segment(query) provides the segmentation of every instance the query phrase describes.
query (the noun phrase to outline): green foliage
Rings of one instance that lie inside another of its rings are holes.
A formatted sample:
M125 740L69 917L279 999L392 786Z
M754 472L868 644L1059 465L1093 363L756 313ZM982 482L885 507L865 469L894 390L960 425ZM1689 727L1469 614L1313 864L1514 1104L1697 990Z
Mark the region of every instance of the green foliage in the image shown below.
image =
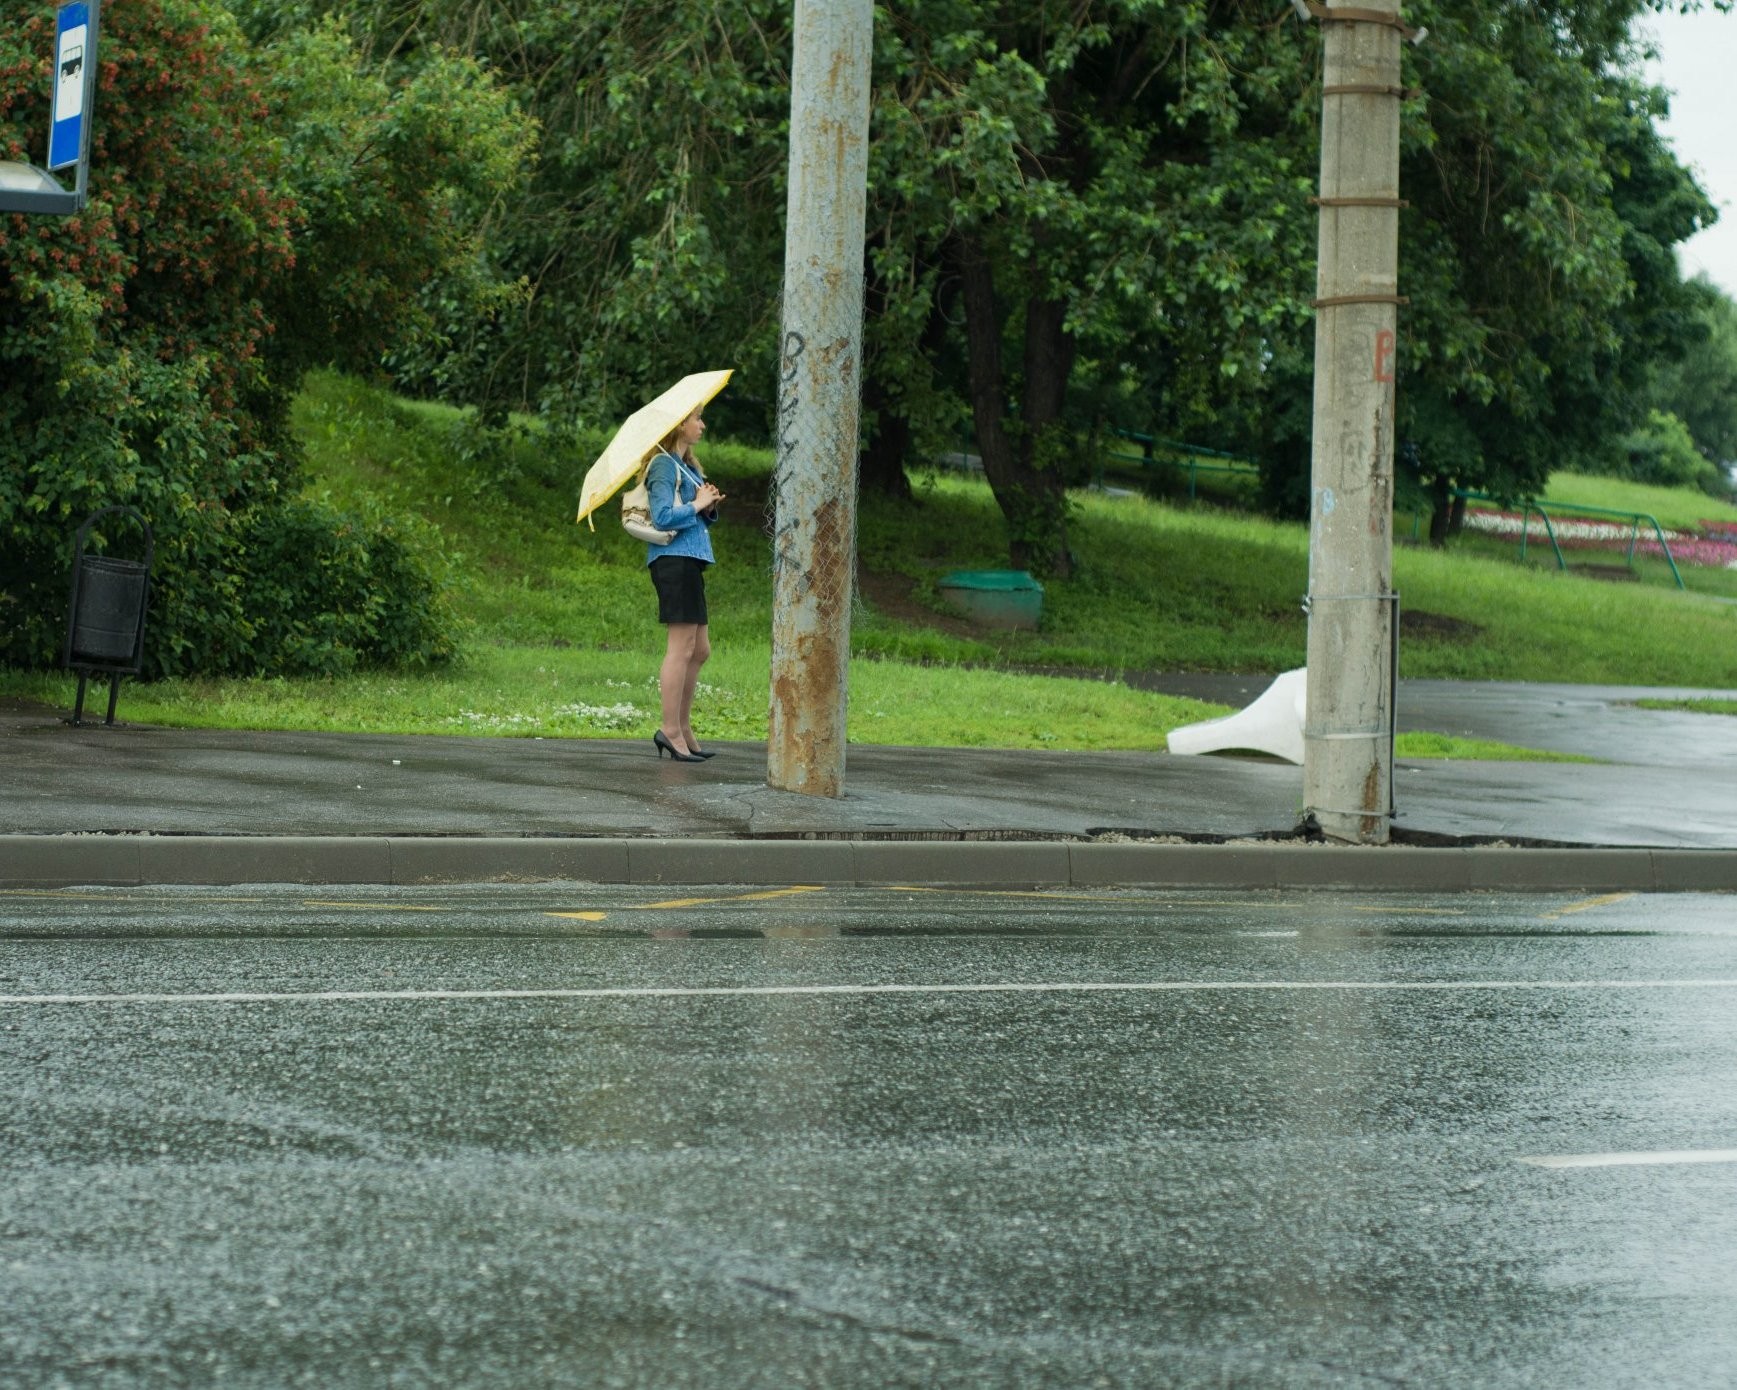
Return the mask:
M1681 360L1662 364L1655 378L1652 395L1653 404L1682 420L1703 456L1717 464L1737 463L1737 303L1702 277L1689 283L1688 289L1696 298L1696 321L1685 335Z
M232 27L221 10L184 0L140 0L106 14L90 209L77 218L0 218L0 591L0 658L23 665L53 660L63 632L73 533L86 515L110 503L133 504L156 529L158 579L147 643L147 664L158 671L233 657L238 612L227 512L273 497L285 473L253 408L265 385L259 350L268 325L260 307L274 277L288 268L290 202L265 178L258 92L235 58ZM38 16L0 35L0 155L19 158L39 131L52 46L51 17ZM233 133L225 142L207 138L220 125Z
M1627 29L1646 8L1642 0L1540 6L1524 0L1408 4L1407 21L1430 29L1427 43L1405 50L1406 80L1422 94L1403 108L1401 157L1400 288L1410 303L1400 314L1398 432L1411 446L1400 475L1444 506L1452 484L1510 496L1536 491L1554 467L1584 464L1645 417L1645 381L1653 361L1673 350L1689 308L1670 248L1712 220L1713 208L1658 133L1664 96L1641 85ZM1310 343L1305 339L1275 343L1272 408L1254 417L1245 448L1268 461L1270 495L1298 515L1307 505Z
M517 94L543 133L535 169L522 193L500 199L489 211L486 253L526 286L512 313L476 317L461 300L428 304L443 336L443 351L402 355L393 364L401 383L479 406L497 422L510 408L532 407L558 419L598 425L626 414L688 369L726 363L747 368L714 414L722 422L748 397L756 400L746 417L764 437L773 393L776 308L780 285L789 13L769 0L675 0L652 7L559 0L508 7L483 0L232 0L247 31L274 44L328 15L338 19L378 70L418 75L441 53L460 53L487 64L498 85Z
M1298 510L1306 496L1319 91L1320 27L1258 0L1159 5L1143 0L1042 1L1011 9L981 0L896 0L876 7L864 361L865 483L903 492L905 464L957 448L974 427L1014 552L1066 572L1069 516L1063 489L1080 480L1081 441L1112 424L1194 439L1264 458L1272 500ZM729 361L740 370L714 421L741 438L768 438L774 405L792 16L769 0L680 0L650 8L565 0L529 7L460 0L232 0L256 38L290 35L334 14L381 71L413 73L451 49L485 61L542 125L541 156L525 197L492 213L487 251L527 294L505 314L458 293L427 297L434 335L391 358L400 383L480 406L492 426L514 407L597 427L620 417L683 370ZM1537 5L1528 0L1414 0L1407 18L1431 29L1431 41L1406 53L1407 79L1424 93L1404 107L1403 319L1400 408L1416 488L1528 491L1558 462L1586 460L1644 419L1643 364L1671 353L1686 311L1669 250L1712 212L1656 131L1663 98L1639 85L1627 32L1647 0Z
M1670 488L1695 487L1713 496L1722 496L1725 490L1720 470L1696 449L1695 440L1682 420L1672 414L1655 409L1649 412L1645 425L1625 436L1622 446L1624 457L1623 475L1639 482Z
M451 657L451 617L427 572L412 560L399 536L389 527L370 527L319 502L299 499L283 506L255 510L241 517L238 574L243 611L260 616L250 624L248 655L240 669L341 676L370 665L419 669Z
M286 406L308 364L332 359L371 369L388 342L413 344L425 317L417 298L431 276L478 286L476 210L510 181L530 137L473 63L437 57L414 80L389 88L331 31L293 36L272 52L253 51L225 7L210 0L134 0L106 11L88 209L76 218L0 220L0 661L27 666L55 660L63 630L73 534L83 517L108 504L132 504L149 519L157 544L154 598L146 635L147 672L345 669L359 662L438 660L451 649L427 576L391 530L294 503L296 468ZM21 158L40 134L51 67L52 16L45 10L0 33L0 157ZM281 536L292 535L322 565L293 583Z
M537 128L472 60L432 48L394 84L363 63L347 34L330 20L308 30L291 30L253 56L272 112L279 173L296 198L296 257L292 274L279 280L272 304L280 354L294 368L331 364L368 373L390 358L408 373L412 364L448 351L453 322L487 321L523 299L523 286L505 281L493 263L484 231L488 215L515 198L533 155Z

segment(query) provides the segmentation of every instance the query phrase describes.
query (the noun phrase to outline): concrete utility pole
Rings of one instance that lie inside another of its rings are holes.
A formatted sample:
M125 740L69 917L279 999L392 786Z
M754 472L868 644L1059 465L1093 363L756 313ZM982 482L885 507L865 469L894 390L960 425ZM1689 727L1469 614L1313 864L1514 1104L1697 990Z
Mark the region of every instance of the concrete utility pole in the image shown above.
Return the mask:
M1373 845L1388 842L1392 792L1393 668L1398 596L1392 590L1392 523L1397 286L1399 122L1402 37L1398 0L1362 0L1357 7L1297 0L1325 29L1313 435L1307 657L1307 709L1304 734L1304 810L1332 840Z
M855 534L868 133L873 25L873 0L796 0L777 457L768 785L778 789L832 797L843 795Z

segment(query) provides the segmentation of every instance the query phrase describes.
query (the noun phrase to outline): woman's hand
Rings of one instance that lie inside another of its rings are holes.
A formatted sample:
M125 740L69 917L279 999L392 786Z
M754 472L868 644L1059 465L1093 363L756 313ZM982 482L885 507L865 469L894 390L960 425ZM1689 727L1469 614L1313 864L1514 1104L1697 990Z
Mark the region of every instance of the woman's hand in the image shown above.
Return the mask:
M715 506L722 500L724 495L711 483L707 482L702 484L698 489L693 504L696 512L704 512Z

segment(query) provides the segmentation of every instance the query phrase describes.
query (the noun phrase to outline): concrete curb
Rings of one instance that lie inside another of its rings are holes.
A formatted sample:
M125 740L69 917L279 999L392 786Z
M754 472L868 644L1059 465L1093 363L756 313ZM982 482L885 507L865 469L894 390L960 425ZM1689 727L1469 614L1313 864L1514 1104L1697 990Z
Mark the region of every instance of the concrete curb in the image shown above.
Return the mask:
M1306 888L1453 891L1737 892L1737 849L1415 847L1355 848L1285 844L1172 844L1036 841L629 839L373 836L86 835L0 835L0 886L15 889L172 884L369 884L405 886L491 882L782 886L791 884L1040 887Z

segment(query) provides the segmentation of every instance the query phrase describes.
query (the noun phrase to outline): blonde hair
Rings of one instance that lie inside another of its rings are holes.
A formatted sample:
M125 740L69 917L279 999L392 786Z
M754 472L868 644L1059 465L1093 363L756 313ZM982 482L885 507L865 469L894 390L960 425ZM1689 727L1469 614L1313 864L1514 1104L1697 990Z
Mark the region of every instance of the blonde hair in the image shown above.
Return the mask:
M642 471L659 453L669 453L694 469L701 477L705 477L705 470L690 446L683 452L677 448L678 437L688 420L700 413L697 409L670 430L646 456L642 463Z

